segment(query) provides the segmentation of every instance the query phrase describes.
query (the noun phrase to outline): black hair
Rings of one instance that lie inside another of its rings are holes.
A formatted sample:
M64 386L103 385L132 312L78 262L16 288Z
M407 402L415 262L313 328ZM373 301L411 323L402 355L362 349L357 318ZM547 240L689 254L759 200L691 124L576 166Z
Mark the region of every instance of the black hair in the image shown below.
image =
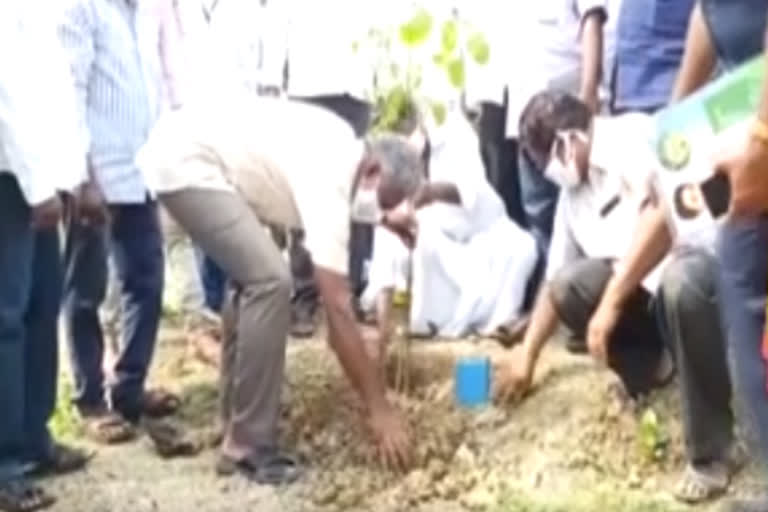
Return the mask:
M593 115L587 105L577 98L567 93L559 91L545 91L537 94L527 103L520 117L519 124L519 134L521 147L536 164L543 165L548 160L556 135L558 131L572 129L585 130L589 128Z
M701 208L697 209L692 208L684 201L684 192L690 187L696 187L696 184L686 183L678 186L673 193L673 202L676 213L682 220L690 220L696 218L701 212Z

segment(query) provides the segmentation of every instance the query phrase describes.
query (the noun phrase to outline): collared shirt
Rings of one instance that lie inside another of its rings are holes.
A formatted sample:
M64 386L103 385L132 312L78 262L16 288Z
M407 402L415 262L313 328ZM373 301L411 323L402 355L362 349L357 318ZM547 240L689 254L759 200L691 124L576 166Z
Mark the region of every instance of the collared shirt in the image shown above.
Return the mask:
M608 15L608 0L537 0L524 2L526 8L521 8L520 15L525 17L525 23L517 23L524 36L518 40L524 41L526 51L520 53L521 59L516 65L510 67L507 133L510 138L517 138L519 121L522 111L533 95L545 89L558 89L577 93L581 83L581 30L586 16L598 10Z
M0 172L9 172L15 175L27 203L33 206L50 199L58 191L71 191L86 180L85 142L77 138L77 120L74 90L69 76L66 58L59 46L56 36L57 11L47 4L36 0L7 0L0 3L0 46L6 49L0 53ZM23 51L12 51L11 48L23 48Z
M169 11L156 3L162 0L112 0L67 0L64 19L59 28L60 40L69 56L77 90L82 132L87 141L96 179L104 193L106 200L111 203L141 203L146 200L147 190L142 177L134 162L136 154L145 141L163 105L163 95L159 80L164 73L160 53L164 38L164 23L175 23L175 19L166 17Z
M615 108L623 110L655 110L668 103L683 55L688 24L695 0L653 0L642 2L627 0L623 3L619 18L615 80Z
M160 195L189 188L236 191L245 199L263 222L289 228L302 227L306 234L305 244L317 266L328 268L343 275L347 275L352 183L364 151L363 142L357 138L348 123L326 109L297 101L257 97L243 91L223 98L214 104L207 102L188 102L178 110L164 114L137 159L152 190Z
M587 182L574 188L561 190L556 211L552 238L547 261L546 278L550 280L571 261L585 257L617 261L627 253L633 238L640 211L650 192L653 163L650 136L654 127L652 119L644 114L633 113L610 118L596 118L593 126L592 147L590 155L591 168ZM660 265L643 283L650 292L656 292Z

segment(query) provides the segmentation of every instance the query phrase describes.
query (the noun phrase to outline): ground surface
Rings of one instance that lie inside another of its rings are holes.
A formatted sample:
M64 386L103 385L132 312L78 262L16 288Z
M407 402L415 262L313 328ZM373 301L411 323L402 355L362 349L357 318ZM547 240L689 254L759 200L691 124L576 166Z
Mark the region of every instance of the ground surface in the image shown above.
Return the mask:
M641 413L624 409L610 391L610 378L584 358L571 356L554 343L547 352L534 393L520 405L468 414L456 411L452 404L451 375L455 354L479 349L473 343L431 343L418 348L412 362L412 396L398 398L413 423L420 467L405 476L389 474L371 465L364 431L355 420L357 403L324 344L319 341L291 343L286 391L285 442L307 457L313 470L303 483L283 491L259 487L238 478L219 479L213 473L215 450L208 450L196 458L164 461L154 455L145 439L119 448L101 448L86 472L48 482L60 499L53 512L221 512L250 510L303 512L347 510L403 511L578 512L611 511L640 512L685 510L667 497L682 464L676 393L672 391L654 397ZM181 420L186 427L203 438L213 424L216 408L215 373L187 357L184 342L175 330L166 330L152 379L181 393L185 400ZM69 438L77 438L77 422L70 408L60 407L53 428ZM736 486L742 488L750 478L742 475ZM716 510L713 505L696 510Z

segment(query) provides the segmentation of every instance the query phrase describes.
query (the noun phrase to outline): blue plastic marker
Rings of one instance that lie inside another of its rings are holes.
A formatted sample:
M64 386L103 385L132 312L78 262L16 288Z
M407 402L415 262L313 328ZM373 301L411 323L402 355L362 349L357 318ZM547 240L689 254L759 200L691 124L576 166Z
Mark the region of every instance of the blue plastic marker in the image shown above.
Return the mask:
M466 408L475 408L484 406L490 403L491 364L489 357L462 357L456 362L454 387L457 401L460 406Z

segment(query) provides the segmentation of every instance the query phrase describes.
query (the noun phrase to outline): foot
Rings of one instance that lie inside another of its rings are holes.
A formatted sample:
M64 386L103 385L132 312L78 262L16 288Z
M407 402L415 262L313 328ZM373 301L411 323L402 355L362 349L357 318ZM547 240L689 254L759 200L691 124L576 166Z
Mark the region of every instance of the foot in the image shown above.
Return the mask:
M142 411L144 415L153 418L158 418L168 416L173 414L181 407L181 401L178 396L161 388L157 388L150 390L146 390L143 396Z
M188 434L179 427L166 420L150 419L149 418L144 420L142 424L148 436L152 442L153 448L160 457L167 458L193 456L199 453L202 448L201 443L190 438Z
M0 483L0 511L7 512L32 512L50 507L56 502L55 498L47 493L41 488L34 485L24 479Z
M287 485L294 483L304 475L306 469L295 459L286 455L274 454L274 455L262 457L255 461L246 460L236 461L224 455L220 456L216 466L216 473L221 476L230 476L238 474L261 485L270 485L274 486Z
M316 329L315 314L307 308L297 307L293 310L291 331L291 335L296 338L311 338L315 333Z
M133 440L136 435L134 426L128 421L116 412L103 411L85 411L81 412L84 429L86 437L95 442L108 445L124 443Z
M747 499L739 499L729 500L722 509L723 512L768 512L768 495Z
M219 367L221 360L221 344L217 338L208 330L199 329L187 331L187 338L191 352L194 358L207 365L214 367Z
M33 473L39 476L48 475L62 475L78 471L84 469L93 457L95 453L86 451L58 443L53 443L49 450L48 454L42 459L35 461L36 464Z
M707 464L689 464L685 470L683 475L674 492L675 498L682 502L693 505L708 501L720 496L726 492L734 475L743 468L747 458L744 449L739 445L734 443L726 457L722 460L714 461Z

